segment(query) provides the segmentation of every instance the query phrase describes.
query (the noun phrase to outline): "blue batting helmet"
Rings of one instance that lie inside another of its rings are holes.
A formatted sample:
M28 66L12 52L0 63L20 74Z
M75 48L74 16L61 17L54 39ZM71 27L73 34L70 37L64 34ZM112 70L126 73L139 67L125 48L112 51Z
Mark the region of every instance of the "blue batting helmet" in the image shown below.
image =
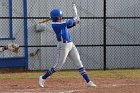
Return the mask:
M57 18L58 17L63 17L64 16L61 10L59 9L53 9L50 13L50 15L53 20Z

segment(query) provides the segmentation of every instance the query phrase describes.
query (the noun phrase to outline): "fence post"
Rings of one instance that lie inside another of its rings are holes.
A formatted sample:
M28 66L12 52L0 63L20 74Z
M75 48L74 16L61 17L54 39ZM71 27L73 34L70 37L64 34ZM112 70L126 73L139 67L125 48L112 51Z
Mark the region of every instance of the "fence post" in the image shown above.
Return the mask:
M104 70L106 70L106 0L104 0L104 5L103 14L104 12L103 16L104 14L103 27L104 28L103 31L104 35L103 36L103 47L104 45L103 49L103 53L104 59L103 58L104 64Z
M10 34L9 38L13 38L13 34L12 31L13 33L12 29L13 31L12 27L13 29L12 25L13 27L12 22L12 0L9 0L9 18L10 16L9 23L10 31L9 36Z
M23 4L25 4L23 6L24 10L23 8L24 16L24 46L28 46L28 26L27 21L28 23L27 16L27 0L23 0ZM24 47L25 51L24 53L25 55L25 70L29 69L28 68L28 47Z

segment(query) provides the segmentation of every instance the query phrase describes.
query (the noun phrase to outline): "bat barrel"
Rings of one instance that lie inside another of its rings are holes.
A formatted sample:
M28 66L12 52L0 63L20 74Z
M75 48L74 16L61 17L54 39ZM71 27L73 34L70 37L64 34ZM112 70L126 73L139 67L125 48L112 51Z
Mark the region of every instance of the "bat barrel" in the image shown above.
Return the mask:
M73 7L76 17L79 18L77 10L76 5L75 3L71 4L73 5Z

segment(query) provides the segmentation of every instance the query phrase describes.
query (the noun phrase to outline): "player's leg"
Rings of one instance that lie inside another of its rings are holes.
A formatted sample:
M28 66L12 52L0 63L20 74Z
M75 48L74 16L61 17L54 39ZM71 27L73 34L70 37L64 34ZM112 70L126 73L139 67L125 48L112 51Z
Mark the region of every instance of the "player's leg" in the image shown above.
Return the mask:
M73 47L69 53L70 60L71 59L72 59L74 63L79 69L79 71L83 77L86 81L87 82L87 86L92 87L90 86L95 87L96 86L90 79L87 73L86 72L85 67L84 69L81 59L80 61L80 56L78 51L76 47L75 46L74 44Z
M53 73L62 68L63 64L64 64L69 51L69 49L67 49L67 45L62 43L59 43L57 49L57 60L55 66L50 69L42 78L45 79Z
M80 59L79 53L78 52L75 46L74 48L72 48L71 52L70 50L69 56L70 58L79 69L79 71L83 77L86 81L87 82L91 81L90 80L87 74L85 69L84 68Z
M58 70L60 70L65 62L66 58L68 54L69 53L65 50L58 50L57 59L57 61L54 67L53 67L48 71L46 71L48 72L41 77L44 79L45 79L51 75Z
M45 79L52 75L53 73L62 68L63 64L64 64L69 51L68 48L67 50L65 45L58 44L57 51L57 60L56 65L49 70L42 76L40 76L39 80L39 84L41 87L45 87L44 86Z

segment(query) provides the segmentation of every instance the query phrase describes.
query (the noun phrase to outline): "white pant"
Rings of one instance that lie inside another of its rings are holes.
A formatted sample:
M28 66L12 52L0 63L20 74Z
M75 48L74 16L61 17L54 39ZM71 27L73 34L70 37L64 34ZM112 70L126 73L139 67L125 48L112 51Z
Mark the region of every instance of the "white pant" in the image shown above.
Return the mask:
M64 64L67 57L68 55L70 58L78 68L79 68L83 67L82 63L80 59L79 53L77 49L73 43L73 42L66 43L60 42L58 42L57 49L57 62L55 66L54 67L56 70L61 69L63 65Z

